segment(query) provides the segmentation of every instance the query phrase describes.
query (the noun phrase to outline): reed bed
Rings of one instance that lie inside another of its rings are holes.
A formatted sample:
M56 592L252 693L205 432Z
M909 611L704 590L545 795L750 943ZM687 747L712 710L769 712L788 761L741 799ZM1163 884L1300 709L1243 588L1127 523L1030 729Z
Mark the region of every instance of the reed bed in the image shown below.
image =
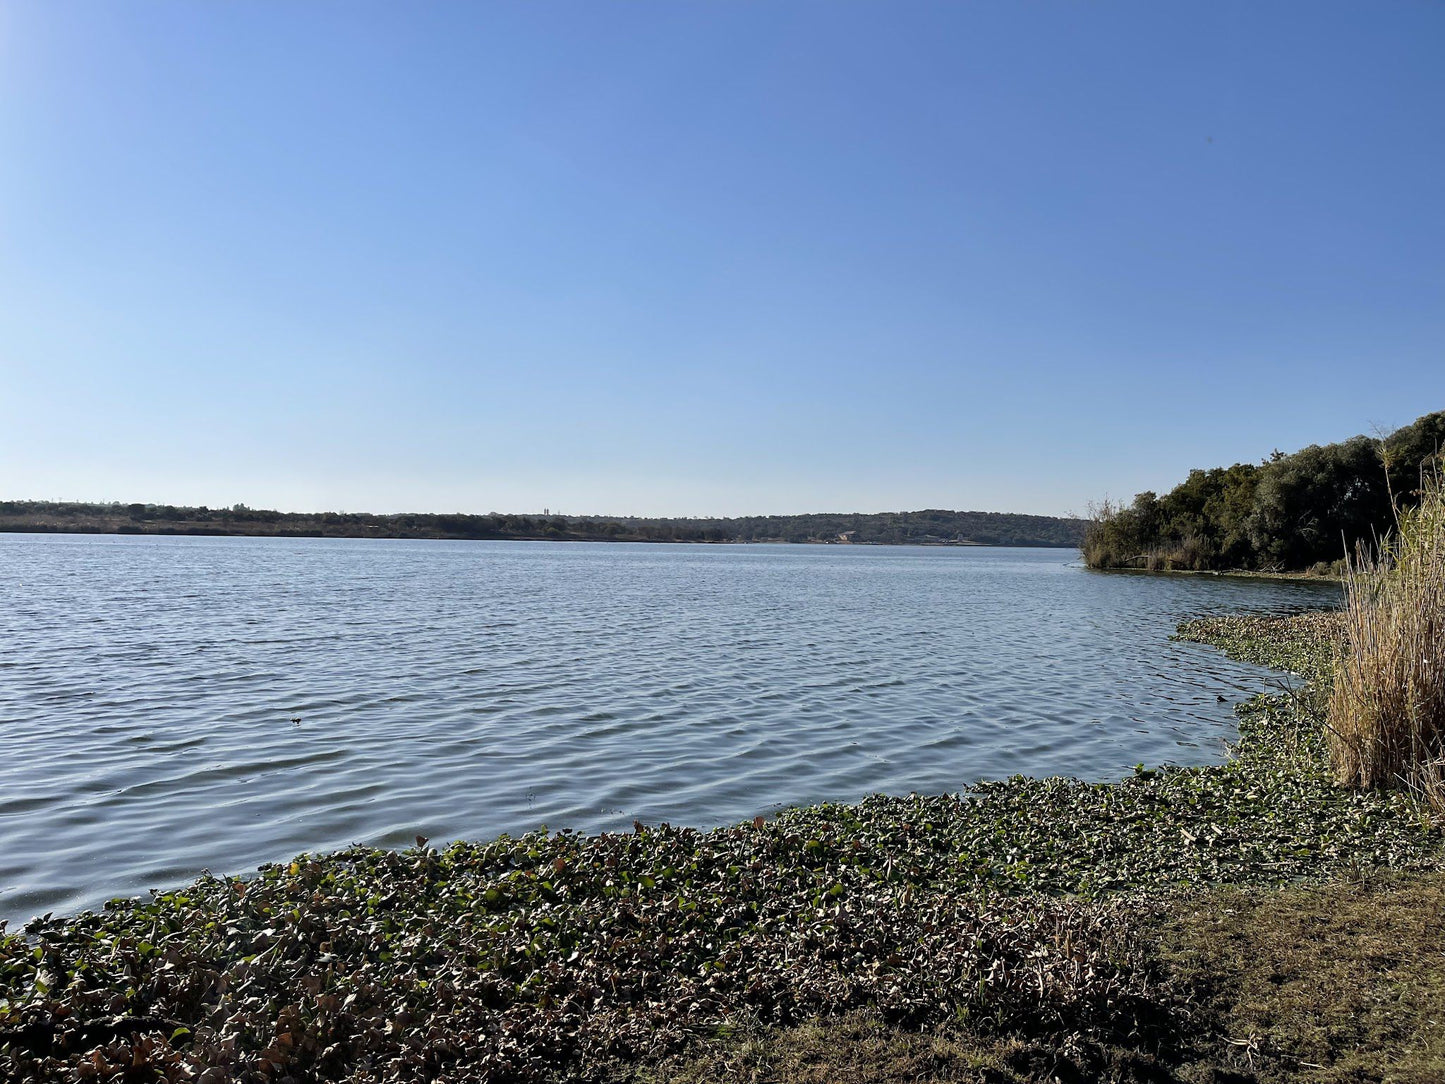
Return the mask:
M1345 634L1338 656L1328 715L1331 759L1340 781L1366 787L1402 786L1438 815L1445 814L1445 642L1445 484L1438 472L1425 479L1420 504L1398 514L1398 529L1371 551L1363 551L1348 563L1346 578Z

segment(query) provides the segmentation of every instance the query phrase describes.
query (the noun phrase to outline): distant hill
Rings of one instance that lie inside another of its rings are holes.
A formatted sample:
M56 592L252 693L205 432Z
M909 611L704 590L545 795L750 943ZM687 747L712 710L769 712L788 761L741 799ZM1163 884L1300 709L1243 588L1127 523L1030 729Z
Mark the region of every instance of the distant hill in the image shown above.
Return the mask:
M656 520L622 520L623 524L663 524L679 530L701 530L710 538L739 542L781 542L800 543L845 542L856 544L969 544L999 546L1078 547L1086 521L1006 513L928 509L919 511L886 513L831 513L714 519Z
M236 506L226 509L145 504L95 504L5 500L0 503L0 532L297 536L462 539L527 539L674 542L773 542L855 544L928 544L1077 547L1083 536L1084 520L990 512L930 510L889 513L818 514L714 519L441 514L289 513Z

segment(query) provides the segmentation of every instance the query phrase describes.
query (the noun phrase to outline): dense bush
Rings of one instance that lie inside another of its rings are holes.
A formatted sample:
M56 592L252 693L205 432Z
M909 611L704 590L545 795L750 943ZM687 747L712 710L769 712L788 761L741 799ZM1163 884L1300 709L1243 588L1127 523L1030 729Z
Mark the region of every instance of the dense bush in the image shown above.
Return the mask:
M1359 436L1339 443L1311 446L1288 456L1277 452L1264 463L1192 471L1186 480L1163 497L1145 491L1130 504L1106 503L1095 509L1081 546L1089 567L1207 570L1245 569L1267 571L1337 569L1351 546L1383 535L1394 524L1393 504L1409 509L1419 502L1422 472L1445 445L1445 412L1436 412L1380 440Z

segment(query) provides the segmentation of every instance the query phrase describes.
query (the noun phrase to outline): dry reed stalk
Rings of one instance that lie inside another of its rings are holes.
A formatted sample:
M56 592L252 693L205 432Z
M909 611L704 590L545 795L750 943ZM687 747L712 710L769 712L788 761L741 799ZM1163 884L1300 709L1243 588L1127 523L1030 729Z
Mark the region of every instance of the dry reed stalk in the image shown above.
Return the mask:
M1438 474L1426 479L1420 505L1398 514L1398 530L1371 552L1363 552L1347 562L1345 633L1329 705L1330 746L1333 763L1341 781L1368 787L1400 785L1438 812L1445 812L1445 644L1445 489Z

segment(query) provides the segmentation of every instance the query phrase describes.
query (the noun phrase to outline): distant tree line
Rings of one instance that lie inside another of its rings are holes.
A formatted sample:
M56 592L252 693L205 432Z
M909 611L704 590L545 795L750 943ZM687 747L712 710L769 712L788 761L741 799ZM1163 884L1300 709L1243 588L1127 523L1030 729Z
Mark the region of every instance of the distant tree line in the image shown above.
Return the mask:
M1357 436L1339 443L1310 446L1292 454L1275 453L1262 463L1193 470L1183 482L1161 498L1151 491L1138 494L1130 504L1104 503L1090 519L1082 547L1086 563L1094 568L1123 567L1196 570L1337 571L1348 550L1382 535L1394 525L1396 506L1409 507L1418 500L1423 472L1438 464L1445 444L1445 412L1435 412L1383 437Z
M708 540L739 542L841 543L864 544L968 544L998 546L1077 547L1083 537L1084 520L1005 513L929 509L920 511L887 513L829 513L780 516L669 520L623 519L623 525L662 525L677 532L701 531Z
M242 504L220 509L149 504L0 501L0 532L227 535L461 539L501 539L660 542L774 542L856 544L968 544L1002 546L1078 547L1083 537L1083 520L987 512L922 511L701 519L448 514L289 513L249 508Z

